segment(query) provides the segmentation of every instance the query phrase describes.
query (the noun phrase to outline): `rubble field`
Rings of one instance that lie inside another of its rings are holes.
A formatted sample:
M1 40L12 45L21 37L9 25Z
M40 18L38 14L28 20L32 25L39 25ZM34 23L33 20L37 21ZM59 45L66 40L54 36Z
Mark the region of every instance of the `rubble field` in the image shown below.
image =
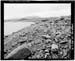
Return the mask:
M30 26L31 27L24 28L17 32L13 33L10 35L4 38L4 58L7 59L71 59L71 36L72 38L71 33L71 17L69 16L62 16L62 17L51 19L48 18L44 20L40 20L42 21L35 24Z

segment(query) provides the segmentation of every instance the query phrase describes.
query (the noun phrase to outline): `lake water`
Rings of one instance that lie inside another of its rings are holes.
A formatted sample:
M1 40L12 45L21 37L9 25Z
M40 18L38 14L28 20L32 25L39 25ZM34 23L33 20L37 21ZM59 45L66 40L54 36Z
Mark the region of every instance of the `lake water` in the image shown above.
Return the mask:
M15 32L22 29L23 28L31 25L32 24L36 24L33 22L4 22L4 35L8 35L12 33L13 32Z

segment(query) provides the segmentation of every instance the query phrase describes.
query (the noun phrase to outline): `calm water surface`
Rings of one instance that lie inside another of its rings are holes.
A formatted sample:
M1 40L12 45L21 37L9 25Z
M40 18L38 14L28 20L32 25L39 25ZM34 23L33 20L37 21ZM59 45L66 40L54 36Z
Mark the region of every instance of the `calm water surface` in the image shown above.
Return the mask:
M12 33L13 32L15 32L23 28L31 25L32 24L36 24L33 22L5 22L4 25L4 35L8 35Z

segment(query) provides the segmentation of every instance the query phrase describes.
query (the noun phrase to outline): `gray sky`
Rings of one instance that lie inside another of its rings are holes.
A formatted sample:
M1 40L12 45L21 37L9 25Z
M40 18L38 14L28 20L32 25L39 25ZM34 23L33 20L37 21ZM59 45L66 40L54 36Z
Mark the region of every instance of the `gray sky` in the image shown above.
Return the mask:
M8 3L10 4L6 3L4 5L4 18L5 20L10 19L23 18L29 16L34 16L47 17L51 17L49 16L53 17L58 16L71 15L71 4L69 3L65 4L61 3L63 4L57 3L55 4L49 3L50 4L46 3L48 4L44 3L39 4L41 3L34 4L30 3L26 3L18 4L20 3L16 4L18 3L14 4L16 3L10 3L12 4Z

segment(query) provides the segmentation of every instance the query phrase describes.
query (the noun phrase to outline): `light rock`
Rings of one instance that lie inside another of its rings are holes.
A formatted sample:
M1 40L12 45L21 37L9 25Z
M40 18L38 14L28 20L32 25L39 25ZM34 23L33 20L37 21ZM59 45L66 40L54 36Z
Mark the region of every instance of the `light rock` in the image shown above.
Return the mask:
M52 44L51 49L58 49L58 45L56 44Z

